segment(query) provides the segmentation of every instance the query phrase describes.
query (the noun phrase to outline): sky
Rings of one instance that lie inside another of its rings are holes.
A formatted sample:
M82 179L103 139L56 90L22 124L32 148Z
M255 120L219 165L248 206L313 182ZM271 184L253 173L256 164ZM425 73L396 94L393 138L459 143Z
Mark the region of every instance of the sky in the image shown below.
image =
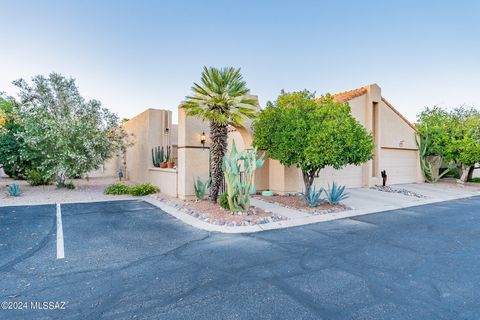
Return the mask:
M437 105L451 107L465 104L480 108L480 1L433 1L301 1L260 0L224 1L209 0L195 1L124 1L120 0L44 1L0 0L0 90L14 96L18 90L10 83L17 78L31 79L34 75L56 72L75 79L84 98L94 98L123 118L130 118L148 108L171 109L176 123L178 105L190 91L193 82L198 81L204 65L218 67L229 66L240 67L251 93L258 95L261 106L276 98L282 89L289 91L307 89L318 94L342 92L376 82L382 89L382 95L412 122L425 106Z

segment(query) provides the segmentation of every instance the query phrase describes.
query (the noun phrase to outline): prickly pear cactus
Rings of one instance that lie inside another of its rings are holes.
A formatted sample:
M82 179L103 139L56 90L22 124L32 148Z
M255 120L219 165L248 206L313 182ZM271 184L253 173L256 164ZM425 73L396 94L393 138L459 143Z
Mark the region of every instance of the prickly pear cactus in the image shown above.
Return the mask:
M234 141L230 152L226 154L223 160L223 168L230 210L234 212L246 212L250 206L250 195L255 193L256 189L254 181L254 176L255 170L261 167L264 162L264 154L258 160L256 157L256 148L250 151L246 150L238 152ZM242 179L241 172L242 166L244 175Z

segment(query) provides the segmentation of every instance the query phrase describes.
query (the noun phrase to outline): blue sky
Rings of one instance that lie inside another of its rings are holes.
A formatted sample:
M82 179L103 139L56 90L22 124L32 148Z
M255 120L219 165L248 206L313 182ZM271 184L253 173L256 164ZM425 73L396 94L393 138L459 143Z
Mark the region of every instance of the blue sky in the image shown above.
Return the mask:
M480 107L480 1L208 1L44 1L0 0L1 19L0 72L0 91L15 94L11 81L21 77L28 79L37 74L47 74L53 71L76 78L82 94L88 98L95 98L123 117L132 117L147 108L164 108L173 110L175 120L178 103L189 93L191 84L198 80L203 66L239 66L252 93L258 95L262 106L277 96L281 89L292 91L306 88L319 94L340 92L372 83L379 84L385 97L411 121L424 106L436 105L451 106L466 104Z

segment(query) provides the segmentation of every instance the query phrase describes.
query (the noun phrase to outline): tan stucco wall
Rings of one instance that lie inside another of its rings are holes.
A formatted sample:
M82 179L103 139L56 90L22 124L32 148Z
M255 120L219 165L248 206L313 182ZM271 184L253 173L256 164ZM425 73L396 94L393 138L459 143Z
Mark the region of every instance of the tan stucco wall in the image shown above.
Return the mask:
M177 171L178 170L174 169L152 168L148 168L148 181L156 186L160 189L160 192L170 196L177 197Z
M133 135L132 139L134 143L131 147L127 148L126 156L127 178L132 181L140 183L149 181L148 172L149 174L149 168L153 167L151 151L155 146L167 146L170 139L169 134L165 129L171 126L171 111L155 109L148 109L127 122L123 125L127 133Z

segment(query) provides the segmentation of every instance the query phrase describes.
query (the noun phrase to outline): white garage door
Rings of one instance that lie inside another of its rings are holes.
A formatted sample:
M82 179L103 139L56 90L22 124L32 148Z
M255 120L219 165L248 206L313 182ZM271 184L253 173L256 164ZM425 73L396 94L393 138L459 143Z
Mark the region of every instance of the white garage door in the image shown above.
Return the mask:
M417 150L384 149L383 149L381 151L381 170L386 170L388 178L387 184L412 183L417 181L417 168L418 167Z

